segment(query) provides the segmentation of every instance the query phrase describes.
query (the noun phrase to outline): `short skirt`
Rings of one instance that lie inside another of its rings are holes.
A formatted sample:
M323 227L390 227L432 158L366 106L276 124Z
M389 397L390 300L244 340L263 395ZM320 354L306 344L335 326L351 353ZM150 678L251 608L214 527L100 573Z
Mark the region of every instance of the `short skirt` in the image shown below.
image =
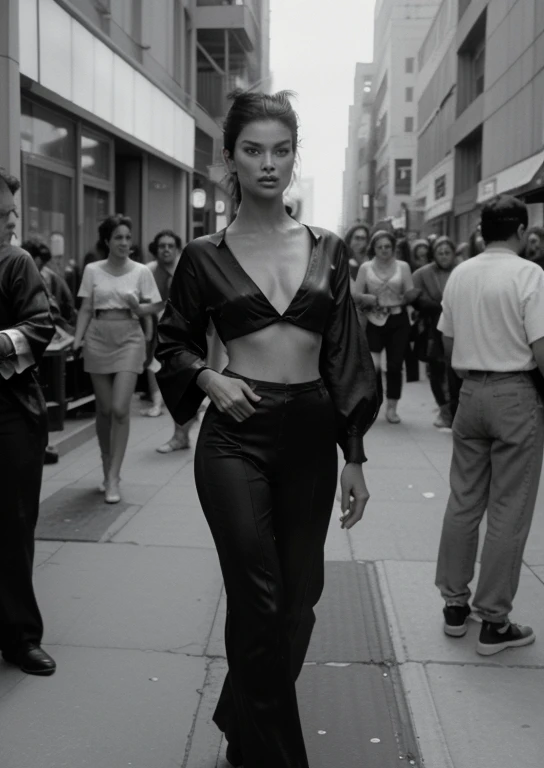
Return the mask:
M131 372L139 374L143 373L146 356L146 349L145 338L140 323L137 319L109 319L93 318L90 322L84 337L83 359L85 371L92 374L110 374L122 372Z

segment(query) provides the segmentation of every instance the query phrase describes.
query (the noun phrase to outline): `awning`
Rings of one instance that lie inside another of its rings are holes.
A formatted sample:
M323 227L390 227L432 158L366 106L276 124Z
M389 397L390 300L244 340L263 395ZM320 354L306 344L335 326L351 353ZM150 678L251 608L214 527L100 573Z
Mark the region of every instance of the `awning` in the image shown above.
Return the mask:
M498 194L506 193L519 195L524 194L544 185L544 150L508 168L495 175L479 182L477 202L483 203Z

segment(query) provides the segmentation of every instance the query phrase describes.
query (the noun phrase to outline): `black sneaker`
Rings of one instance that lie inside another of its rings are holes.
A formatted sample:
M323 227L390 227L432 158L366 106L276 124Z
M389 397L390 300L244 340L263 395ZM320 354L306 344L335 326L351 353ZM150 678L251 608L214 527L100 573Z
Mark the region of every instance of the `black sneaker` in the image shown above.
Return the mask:
M471 612L470 605L466 604L462 606L454 605L448 606L446 605L443 610L444 618L444 630L445 634L451 637L463 637L466 633L468 629L467 619Z
M533 643L536 638L534 631L531 627L514 624L507 621L501 624L487 621L483 621L476 650L481 655L492 655L510 647L522 647Z

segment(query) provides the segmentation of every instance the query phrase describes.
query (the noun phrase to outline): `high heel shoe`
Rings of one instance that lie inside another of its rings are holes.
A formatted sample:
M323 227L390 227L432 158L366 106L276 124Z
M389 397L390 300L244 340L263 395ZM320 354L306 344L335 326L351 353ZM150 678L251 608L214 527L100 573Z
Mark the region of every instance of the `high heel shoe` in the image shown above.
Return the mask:
M230 765L236 768L241 768L243 765L243 758L239 749L235 747L231 744L228 744L226 752L226 758Z
M119 480L110 480L105 487L105 502L111 504L119 503L121 500L121 496L119 490Z

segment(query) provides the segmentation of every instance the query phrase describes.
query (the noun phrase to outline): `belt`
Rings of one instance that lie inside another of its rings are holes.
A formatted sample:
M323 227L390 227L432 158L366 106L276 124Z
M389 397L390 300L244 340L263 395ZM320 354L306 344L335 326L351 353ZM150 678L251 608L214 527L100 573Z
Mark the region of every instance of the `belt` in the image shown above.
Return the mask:
M94 311L94 318L113 319L132 319L133 317L131 310L127 308L114 308L110 309L98 309Z
M468 370L464 372L463 378L466 378L474 380L478 380L502 378L513 376L518 376L522 374L529 375L532 373L528 370L524 371L516 371L500 372L477 370Z

